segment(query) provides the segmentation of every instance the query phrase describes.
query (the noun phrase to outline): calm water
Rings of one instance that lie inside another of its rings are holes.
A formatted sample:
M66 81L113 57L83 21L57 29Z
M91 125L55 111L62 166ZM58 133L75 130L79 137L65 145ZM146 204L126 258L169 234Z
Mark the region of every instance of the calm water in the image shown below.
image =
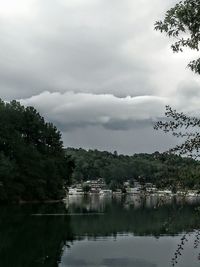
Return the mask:
M122 267L126 266L135 267L167 267L171 266L192 267L200 266L200 233L198 230L200 227L200 212L198 208L200 205L200 200L196 199L185 201L178 199L158 199L154 197L143 199L136 197L117 198L93 196L94 197L71 197L63 204L4 206L0 206L0 266L7 267L37 267L41 266L56 267L64 267L97 266L106 267L117 266Z

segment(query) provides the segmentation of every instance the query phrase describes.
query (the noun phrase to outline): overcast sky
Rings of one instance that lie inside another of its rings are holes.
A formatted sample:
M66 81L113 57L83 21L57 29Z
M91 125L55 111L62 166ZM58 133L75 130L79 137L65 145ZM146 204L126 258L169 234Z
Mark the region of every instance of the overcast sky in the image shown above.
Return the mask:
M155 21L163 18L165 11L179 1L171 0L60 0L0 0L0 98L8 101L14 99L20 100L22 104L35 106L46 119L53 122L62 132L65 146L70 146L115 151L131 154L138 152L153 152L157 150L162 151L171 146L177 141L168 136L153 130L153 122L164 115L164 107L168 104L181 111L198 114L200 106L200 78L185 67L187 63L198 55L189 51L179 54L174 54L170 49L171 40L153 29Z

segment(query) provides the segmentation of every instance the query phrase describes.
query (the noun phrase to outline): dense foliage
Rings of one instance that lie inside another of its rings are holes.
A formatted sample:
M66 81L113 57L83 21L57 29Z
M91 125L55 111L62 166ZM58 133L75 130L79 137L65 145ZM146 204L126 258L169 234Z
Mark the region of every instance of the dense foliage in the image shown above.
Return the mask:
M62 198L64 191L64 184L67 183L71 171L72 163L65 155L60 133L53 124L45 122L43 117L32 107L25 107L14 101L7 103L0 101L0 201L8 201L12 200L16 201L25 200L34 200L57 199Z
M66 154L72 156L75 162L75 168L72 175L74 182L77 182L96 179L100 177L104 178L106 182L112 189L123 185L124 181L136 179L142 183L147 182L155 183L159 187L168 187L172 185L187 188L200 188L200 166L199 162L189 158L182 158L181 156L175 155L161 154L158 152L151 154L135 154L131 156L123 155L118 155L116 152L112 153L104 151L92 150L87 151L83 149L66 148Z
M155 29L166 33L169 37L173 37L177 40L172 46L173 52L182 52L183 48L187 47L193 50L199 51L200 33L200 0L185 0L181 1L165 13L165 17L163 21L157 21L155 25ZM199 74L200 74L200 57L199 59L191 61L188 66L192 69L191 70Z

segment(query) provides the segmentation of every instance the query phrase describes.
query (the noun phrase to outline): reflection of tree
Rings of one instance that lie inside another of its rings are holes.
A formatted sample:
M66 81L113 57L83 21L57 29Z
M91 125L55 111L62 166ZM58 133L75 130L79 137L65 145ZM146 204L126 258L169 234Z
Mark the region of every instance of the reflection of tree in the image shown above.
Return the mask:
M195 235L194 247L196 250L199 246L200 242L200 230L196 230Z
M180 242L177 246L177 248L175 252L171 262L173 267L174 266L179 263L179 258L183 255L184 247L186 243L186 241L187 243L190 236L191 238L191 235L194 235L194 249L198 249L199 248L200 240L200 231L199 229L195 231L193 232L195 233L190 233L188 232L183 235L180 240ZM200 254L199 252L198 260L200 260Z
M148 207L146 199L136 199L132 200L128 198L128 200L112 201L104 203L104 214L98 215L94 214L93 216L82 216L80 221L80 217L74 216L71 217L71 223L72 223L74 232L79 236L84 236L86 235L92 237L115 235L117 233L133 233L140 236L149 235L157 236L166 235L175 235L180 232L191 231L199 226L198 214L195 212L194 207L198 204L189 205L186 203L179 204L171 199L169 203L163 199L156 202L148 202ZM73 203L73 208L70 212L76 213L80 212L80 206ZM87 210L83 208L85 204L83 200L82 207L82 211L87 213Z
M63 217L49 217L45 216L41 217L37 217L31 216L31 213L40 213L59 212L59 210L63 210L63 205L56 205L37 206L29 207L25 206L21 207L13 207L5 208L1 207L0 222L0 258L1 266L11 266L20 267L24 266L29 267L41 267L39 266L57 267L61 257L63 247L66 243L66 241L73 241L73 236L69 217L61 216Z
M178 261L179 257L182 256L182 252L184 249L185 244L188 240L187 238L187 234L185 234L181 237L180 244L178 244L177 248L174 254L174 257L172 259L172 266L176 266L174 265L178 263Z
M136 235L153 235L156 237L163 235L175 235L182 232L187 233L182 236L172 259L172 266L175 266L178 262L183 253L184 247L188 240L187 235L195 229L199 229L199 217L195 207L198 206L198 201L194 199L191 201L184 198L173 198L175 199L167 198L155 198L127 197L126 200L112 202L112 204L106 203L104 211L105 212L104 216L99 216L85 217L80 221L75 217L72 218L73 230L80 236L88 236L95 239L99 236L116 236L117 233L121 233L130 232ZM195 245L196 249L199 244L199 240L200 231L196 231L195 234L196 238ZM74 211L78 210L74 202ZM84 200L81 204L84 205Z
M94 239L98 237L115 236L119 233L132 233L139 236L152 235L156 237L163 235L175 235L182 232L190 232L194 229L199 229L199 221L198 214L195 210L196 204L178 203L172 200L168 202L163 200L161 201L140 199L140 205L137 205L135 200L130 198L113 200L109 199L96 198L91 201L85 198L80 201L69 202L67 206L68 212L63 204L43 205L32 205L5 207L1 207L0 220L0 261L2 266L29 267L41 267L39 266L57 267L62 255L62 252L65 247L69 248L74 239L81 240L85 235L90 239ZM31 214L66 214L66 216L31 216ZM196 238L199 242L199 232L195 231ZM181 251L181 247L179 249L177 256L177 261ZM196 241L195 246L198 247L199 243Z

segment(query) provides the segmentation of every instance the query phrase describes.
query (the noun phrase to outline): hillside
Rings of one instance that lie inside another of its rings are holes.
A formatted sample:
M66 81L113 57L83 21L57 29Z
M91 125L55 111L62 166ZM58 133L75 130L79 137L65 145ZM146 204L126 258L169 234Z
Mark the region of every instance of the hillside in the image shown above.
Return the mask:
M176 155L172 155L162 154L158 152L151 154L141 153L143 154L133 154L132 156L124 155L118 155L116 151L112 153L106 151L90 150L67 148L65 150L67 155L71 156L75 163L75 168L73 174L73 182L77 182L89 180L94 180L100 177L104 178L107 184L111 186L117 186L122 185L124 181L136 179L142 182L151 182L162 188L173 184L174 185L186 188L200 188L200 166L199 162L190 158L186 158Z

